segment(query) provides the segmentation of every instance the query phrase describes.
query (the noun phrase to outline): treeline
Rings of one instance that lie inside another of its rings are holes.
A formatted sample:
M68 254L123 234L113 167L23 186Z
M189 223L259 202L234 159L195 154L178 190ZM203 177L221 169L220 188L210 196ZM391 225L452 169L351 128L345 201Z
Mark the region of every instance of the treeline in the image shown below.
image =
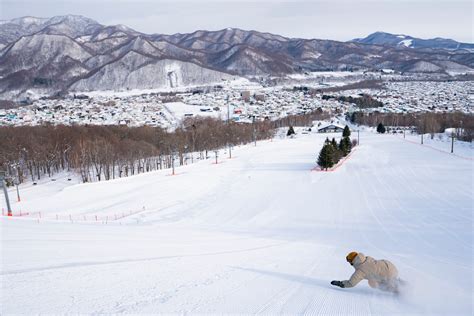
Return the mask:
M322 99L325 100L333 99L337 100L341 102L346 102L354 104L363 109L368 108L373 108L382 107L384 106L383 102L377 100L367 94L359 94L360 97L344 96L340 96L322 95Z
M455 128L458 139L466 141L472 141L474 137L474 115L460 112L444 113L422 112L424 113L408 113L404 114L400 113L380 113L376 112L372 113L355 112L347 116L351 122L361 125L365 125L374 127L381 123L385 126L396 127L394 126L407 127L414 127L420 133L431 133L431 134L444 132L445 128Z
M197 158L204 159L209 158L209 152L230 146L235 146L273 137L276 128L281 127L290 122L297 125L307 122L312 119L320 119L328 115L318 111L307 115L274 121L260 121L250 124L227 122L211 118L188 118L182 122L180 127L170 132L158 127L94 126L71 126L57 125L10 127L0 127L0 170L6 171L11 179L18 179L21 184L28 177L34 182L46 176L50 177L59 172L66 171L77 172L84 182L107 180L170 167L174 164L183 165Z
M322 108L317 108L315 111L309 112L305 114L295 115L289 115L285 117L270 122L271 126L276 129L277 128L292 126L311 126L312 122L316 120L326 120L330 118L331 114L322 110Z
M11 109L19 107L19 105L12 101L6 100L1 100L0 98L0 109Z
M364 80L353 83L342 86L331 87L320 89L316 89L315 91L316 93L331 92L336 92L349 90L366 89L383 89L383 81L381 80Z

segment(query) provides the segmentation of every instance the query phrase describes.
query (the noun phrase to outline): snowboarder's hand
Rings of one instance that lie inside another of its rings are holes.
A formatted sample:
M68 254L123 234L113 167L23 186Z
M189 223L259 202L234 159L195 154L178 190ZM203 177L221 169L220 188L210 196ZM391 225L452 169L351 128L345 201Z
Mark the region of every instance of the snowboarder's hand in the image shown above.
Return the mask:
M331 285L338 286L342 288L344 288L344 286L343 282L334 280L335 281L331 281Z

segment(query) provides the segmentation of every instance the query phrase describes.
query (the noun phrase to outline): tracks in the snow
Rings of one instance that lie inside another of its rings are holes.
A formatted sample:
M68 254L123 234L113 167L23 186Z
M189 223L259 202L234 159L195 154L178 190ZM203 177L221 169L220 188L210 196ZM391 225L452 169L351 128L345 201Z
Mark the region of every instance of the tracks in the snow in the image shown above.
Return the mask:
M74 268L77 268L89 266L98 266L116 264L136 263L150 261L170 259L174 259L190 257L195 257L214 256L228 254L240 253L252 251L256 251L269 248L276 247L289 243L287 242L281 242L277 243L263 246L248 248L225 251L220 251L203 253L193 254L174 255L166 256L151 257L136 259L128 259L105 261L79 262L67 263L59 265L44 267L24 269L5 271L0 272L0 275L8 275L26 273L35 272L39 272L51 270Z

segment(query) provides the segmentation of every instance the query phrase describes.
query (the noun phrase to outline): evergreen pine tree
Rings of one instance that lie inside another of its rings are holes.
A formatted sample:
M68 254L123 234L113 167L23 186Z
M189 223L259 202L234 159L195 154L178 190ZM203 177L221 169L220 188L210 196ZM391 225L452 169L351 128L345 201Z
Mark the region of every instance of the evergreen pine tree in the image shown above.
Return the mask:
M330 144L325 144L321 150L319 154L318 161L318 165L322 168L327 170L327 169L332 167L335 163L334 162L334 150L332 145Z
M345 156L349 154L352 148L352 145L349 137L344 137L340 140L339 145L339 149L342 153L344 157Z
M295 132L293 126L289 126L289 128L287 132L287 136L291 136L291 135L295 134Z
M349 127L346 125L344 128L342 136L345 137L350 137L351 133Z
M383 133L381 134L385 133L386 130L383 124L381 123L379 123L377 127L377 132L379 133Z
M334 153L333 158L334 156L333 162L334 160L334 164L337 164L341 158L342 158L343 154L339 149L338 145L335 139L336 138L333 138L330 143L333 147Z
M339 151L345 156L345 146L344 148L345 144L346 143L344 143L342 138L341 137L338 147Z
M350 153L352 149L352 144L350 138L351 137L344 137L343 139L345 150L346 148L346 155Z

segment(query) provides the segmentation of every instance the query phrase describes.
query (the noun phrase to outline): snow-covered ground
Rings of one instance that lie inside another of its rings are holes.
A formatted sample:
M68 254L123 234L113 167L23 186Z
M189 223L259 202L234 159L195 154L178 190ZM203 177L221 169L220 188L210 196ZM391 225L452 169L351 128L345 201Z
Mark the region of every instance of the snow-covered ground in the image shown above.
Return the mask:
M231 160L222 151L217 165L210 160L178 168L176 176L169 176L170 171L166 170L105 182L86 184L51 182L22 189L22 201L13 203L14 210L42 211L42 218L1 218L1 275L0 314L155 313L177 312L181 313L318 314L338 315L343 314L410 314L471 315L473 310L473 218L473 161L412 144L399 137L362 132L359 146L348 160L335 172L311 172L326 134L299 135L295 138L258 142L257 147L247 146L234 149ZM352 250L392 261L408 284L399 297L369 288L365 281L351 289L341 289L329 285L331 280L347 279L354 270L345 261L345 255ZM114 214L128 211L140 212L121 219L95 222L92 215ZM65 216L66 220L55 220L55 214Z
M221 116L221 113L218 111L214 111L212 107L205 105L197 106L199 105L192 105L186 104L182 102L172 102L168 103L164 103L163 106L174 119L174 124L177 124L187 117L203 116L204 117L212 117L217 118ZM227 116L227 110L225 114Z
M423 134L423 144L421 144L422 139L422 135L412 134L406 134L404 140L424 147L429 148L451 154L451 147L453 147L453 151L452 155L467 159L474 160L474 149L472 143L462 141L454 140L454 144L452 144L450 133L446 132L447 133L442 133L434 134L433 139L430 134ZM403 134L397 134L398 138L403 138Z

